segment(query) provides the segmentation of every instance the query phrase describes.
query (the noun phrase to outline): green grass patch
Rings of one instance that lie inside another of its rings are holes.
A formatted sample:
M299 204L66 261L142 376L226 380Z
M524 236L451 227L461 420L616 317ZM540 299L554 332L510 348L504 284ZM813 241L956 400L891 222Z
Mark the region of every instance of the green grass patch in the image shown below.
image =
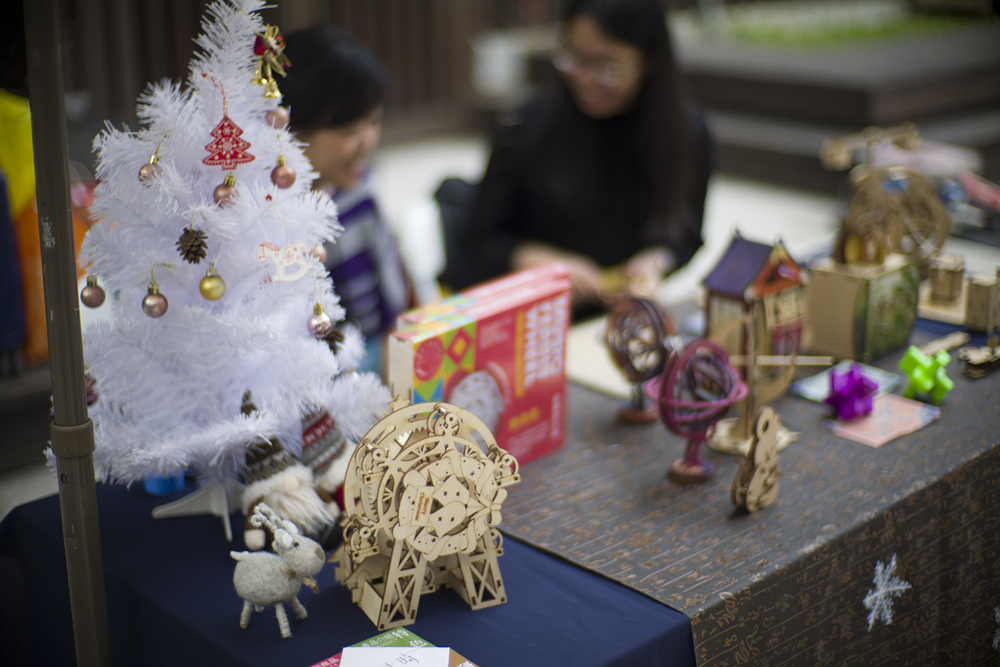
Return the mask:
M804 22L793 26L771 24L759 22L741 24L734 19L727 24L727 33L734 41L748 45L795 50L827 49L855 45L868 45L918 36L944 33L996 21L996 17L967 17L917 14L905 14L898 17L868 22L845 20L829 20L812 23Z

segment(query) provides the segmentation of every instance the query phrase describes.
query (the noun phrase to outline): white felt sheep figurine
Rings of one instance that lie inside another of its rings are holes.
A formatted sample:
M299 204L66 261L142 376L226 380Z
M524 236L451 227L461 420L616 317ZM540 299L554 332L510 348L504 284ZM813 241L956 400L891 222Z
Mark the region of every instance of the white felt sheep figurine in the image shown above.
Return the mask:
M244 602L240 619L240 628L247 628L253 611L262 612L265 606L274 605L278 624L283 638L292 637L284 604L289 603L299 619L305 619L309 615L297 597L303 583L317 593L318 589L315 578L325 563L325 553L317 542L301 535L294 523L280 518L268 505L260 503L250 518L252 525L269 529L274 536L272 547L275 552L230 552L231 557L237 561L233 577L235 589Z

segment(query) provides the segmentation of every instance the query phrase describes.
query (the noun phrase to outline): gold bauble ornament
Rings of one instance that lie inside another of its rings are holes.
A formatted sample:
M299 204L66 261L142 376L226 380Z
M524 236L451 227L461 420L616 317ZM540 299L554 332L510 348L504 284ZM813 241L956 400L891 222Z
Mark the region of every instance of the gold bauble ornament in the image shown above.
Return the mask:
M210 265L205 275L200 282L200 292L206 300L216 301L222 298L226 291L226 285L223 279L219 276L214 268L214 265Z

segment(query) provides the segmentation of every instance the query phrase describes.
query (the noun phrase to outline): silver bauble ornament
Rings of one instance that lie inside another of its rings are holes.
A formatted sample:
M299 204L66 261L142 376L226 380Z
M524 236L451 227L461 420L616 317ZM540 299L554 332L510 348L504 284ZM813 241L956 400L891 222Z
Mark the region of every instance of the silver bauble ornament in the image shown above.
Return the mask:
M317 303L314 307L313 315L309 318L307 326L310 333L317 339L324 339L333 329L333 323L331 319L325 312L321 304Z

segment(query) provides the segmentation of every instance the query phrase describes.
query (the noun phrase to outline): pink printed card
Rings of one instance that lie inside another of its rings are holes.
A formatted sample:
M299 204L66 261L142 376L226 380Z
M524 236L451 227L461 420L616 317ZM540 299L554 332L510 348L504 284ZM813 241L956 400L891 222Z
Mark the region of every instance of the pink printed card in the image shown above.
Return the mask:
M882 394L875 397L872 414L847 422L837 420L832 423L832 432L841 437L847 438L875 448L899 437L913 432L935 421L940 415L940 408L893 394Z

